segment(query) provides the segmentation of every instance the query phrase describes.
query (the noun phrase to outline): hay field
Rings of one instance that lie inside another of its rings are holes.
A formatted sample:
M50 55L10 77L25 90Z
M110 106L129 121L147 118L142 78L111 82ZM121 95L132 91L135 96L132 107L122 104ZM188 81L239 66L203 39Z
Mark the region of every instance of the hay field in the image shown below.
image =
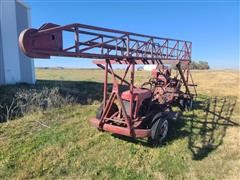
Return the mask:
M195 110L190 112L184 112L181 118L176 122L172 122L167 143L158 148L149 147L145 140L137 141L126 138L120 138L107 133L100 132L89 126L88 119L94 115L102 99L102 92L103 72L98 70L68 70L36 69L36 76L38 80L36 86L40 87L59 88L61 92L68 93L77 99L77 103L70 104L62 107L28 113L22 117L0 124L0 178L16 178L20 179L37 178L101 179L240 179L240 130L239 126L240 120L240 93L239 71L222 70L196 71L192 72L195 81L198 85L198 97L195 104ZM140 71L136 77L137 85L150 77L150 72ZM8 87L0 87L1 94L11 89L21 90L22 86L17 85ZM24 84L24 88L35 88L28 86Z

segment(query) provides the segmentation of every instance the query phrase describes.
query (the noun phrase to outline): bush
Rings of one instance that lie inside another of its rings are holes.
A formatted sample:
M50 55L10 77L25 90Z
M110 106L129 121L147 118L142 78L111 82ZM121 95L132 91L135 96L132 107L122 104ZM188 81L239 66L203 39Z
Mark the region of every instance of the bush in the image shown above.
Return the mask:
M52 108L56 108L65 106L65 105L74 103L74 98L69 95L63 96L60 91L58 87L51 88L43 87L44 88L34 89L18 89L11 97L11 95L1 99L0 106L0 122L8 121L13 119L17 117L20 117L29 112L39 111L40 110L44 110ZM11 92L8 93L11 94Z

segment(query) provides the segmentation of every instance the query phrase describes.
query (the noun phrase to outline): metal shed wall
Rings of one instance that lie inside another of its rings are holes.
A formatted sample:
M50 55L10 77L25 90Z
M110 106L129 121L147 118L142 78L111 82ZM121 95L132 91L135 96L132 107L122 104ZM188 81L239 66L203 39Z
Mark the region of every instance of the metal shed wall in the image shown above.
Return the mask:
M13 84L21 82L30 83L35 83L35 75L33 63L29 58L22 54L18 46L18 38L20 31L28 27L29 27L29 10L22 2L14 0L10 0L6 1L0 1L0 84Z
M23 54L19 47L20 70L21 76L21 82L32 83L30 84L35 83L34 62L33 64L33 62L30 58ZM16 16L17 28L17 33L18 35L22 32L21 31L31 26L30 23L30 9L23 4L17 1L16 6L16 10L17 18Z
M0 84L4 84L5 82L5 75L4 68L3 53L2 45L1 41L2 43L1 32L1 22L0 24Z

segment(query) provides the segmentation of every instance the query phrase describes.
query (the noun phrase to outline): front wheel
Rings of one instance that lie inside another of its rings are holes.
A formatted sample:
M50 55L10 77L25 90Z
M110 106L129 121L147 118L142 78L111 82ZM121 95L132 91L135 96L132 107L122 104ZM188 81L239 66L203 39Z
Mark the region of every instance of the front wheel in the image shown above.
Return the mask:
M166 116L162 113L159 113L154 116L151 128L151 135L148 140L150 144L154 146L158 146L162 144L166 138L168 133L169 123Z
M111 107L107 116L107 117L111 117L112 115L118 111L118 108L116 104L114 102ZM102 115L103 111L103 104L101 104L97 111L96 116L97 119L100 119Z

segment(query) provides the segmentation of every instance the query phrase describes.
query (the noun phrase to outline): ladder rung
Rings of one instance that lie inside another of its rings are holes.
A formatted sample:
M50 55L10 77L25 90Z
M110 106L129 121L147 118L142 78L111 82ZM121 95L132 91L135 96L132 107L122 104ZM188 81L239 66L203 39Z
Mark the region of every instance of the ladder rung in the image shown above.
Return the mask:
M195 84L188 84L188 86L198 86Z

